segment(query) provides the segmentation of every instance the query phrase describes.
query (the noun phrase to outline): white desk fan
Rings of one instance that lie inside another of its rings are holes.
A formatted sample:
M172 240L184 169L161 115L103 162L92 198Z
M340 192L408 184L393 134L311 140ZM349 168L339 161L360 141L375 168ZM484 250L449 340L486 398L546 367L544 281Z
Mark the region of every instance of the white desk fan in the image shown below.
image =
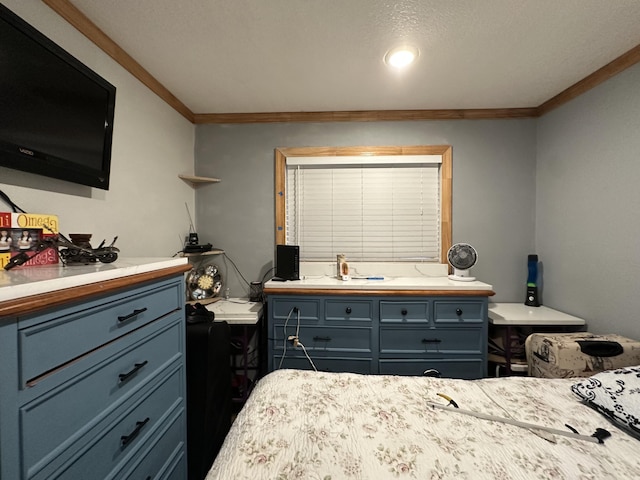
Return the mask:
M458 281L474 281L476 278L469 275L469 271L477 262L477 252L471 245L464 243L458 243L451 246L447 254L448 263L453 267L454 273L448 276L448 278Z

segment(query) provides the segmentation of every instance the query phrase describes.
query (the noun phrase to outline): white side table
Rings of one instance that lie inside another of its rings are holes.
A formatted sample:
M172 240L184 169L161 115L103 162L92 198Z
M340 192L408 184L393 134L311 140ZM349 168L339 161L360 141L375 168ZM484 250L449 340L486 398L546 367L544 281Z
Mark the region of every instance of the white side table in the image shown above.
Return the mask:
M505 356L505 367L507 376L511 373L511 344L512 328L519 326L529 326L533 327L550 326L556 327L579 326L585 325L585 320L553 309L545 306L535 307L528 306L523 303L490 303L488 310L488 319L490 324L501 326L505 327L505 339L504 344Z

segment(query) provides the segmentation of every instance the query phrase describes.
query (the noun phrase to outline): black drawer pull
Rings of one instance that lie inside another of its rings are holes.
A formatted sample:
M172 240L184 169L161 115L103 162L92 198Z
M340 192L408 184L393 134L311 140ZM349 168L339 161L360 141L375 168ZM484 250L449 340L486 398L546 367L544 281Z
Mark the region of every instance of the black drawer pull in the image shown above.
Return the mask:
M434 369L428 369L423 372L423 376L430 377L439 378L441 377L441 373L438 370Z
M133 369L126 373L119 374L119 381L122 382L126 381L128 379L132 376L138 371L145 366L148 362L146 359L144 362L139 363L135 363Z
M401 312L401 313L403 316L407 315L408 311L406 309L402 309Z
M138 421L135 428L129 435L125 435L121 436L121 447L125 447L133 440L137 437L142 429L149 421L149 416L142 421Z
M456 309L456 313L459 317L460 316L463 314L463 310L459 308Z
M347 314L351 314L352 312L352 308L350 307L346 307L346 310L345 310Z
M119 316L117 317L119 322L124 322L130 319L135 317L144 312L148 310L145 306L145 308L139 309L134 310L133 312L127 315L123 316Z
M315 336L313 338L314 341L322 341L327 342L331 341L331 337L325 336L327 337Z
M441 343L442 341L443 340L435 338L431 339L427 338L423 338L422 341L423 344L434 343Z

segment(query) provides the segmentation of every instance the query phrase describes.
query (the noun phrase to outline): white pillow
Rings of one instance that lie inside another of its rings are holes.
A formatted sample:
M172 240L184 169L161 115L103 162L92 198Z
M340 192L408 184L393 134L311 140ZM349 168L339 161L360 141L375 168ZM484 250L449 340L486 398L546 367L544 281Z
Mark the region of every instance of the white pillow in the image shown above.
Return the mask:
M582 380L571 387L572 391L584 401L634 436L640 440L640 365L602 372Z

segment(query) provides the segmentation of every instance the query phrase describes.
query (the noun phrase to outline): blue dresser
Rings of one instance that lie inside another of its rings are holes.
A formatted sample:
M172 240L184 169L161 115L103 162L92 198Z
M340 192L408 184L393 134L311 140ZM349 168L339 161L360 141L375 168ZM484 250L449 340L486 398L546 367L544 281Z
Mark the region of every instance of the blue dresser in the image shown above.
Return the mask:
M343 291L333 290L331 294L313 289L282 289L266 287L265 291L268 299L268 371L283 368L312 369L314 365L317 370L371 374L420 375L427 373L446 377L472 379L487 376L487 312L489 291L436 292L422 291L403 292L399 295L392 292Z
M89 283L27 297L0 302L0 349L2 356L0 384L0 476L2 480L33 479L186 479L185 362L184 287L183 272L188 266L178 265L99 281L90 274L75 283ZM17 272L3 272L5 280L14 278Z

